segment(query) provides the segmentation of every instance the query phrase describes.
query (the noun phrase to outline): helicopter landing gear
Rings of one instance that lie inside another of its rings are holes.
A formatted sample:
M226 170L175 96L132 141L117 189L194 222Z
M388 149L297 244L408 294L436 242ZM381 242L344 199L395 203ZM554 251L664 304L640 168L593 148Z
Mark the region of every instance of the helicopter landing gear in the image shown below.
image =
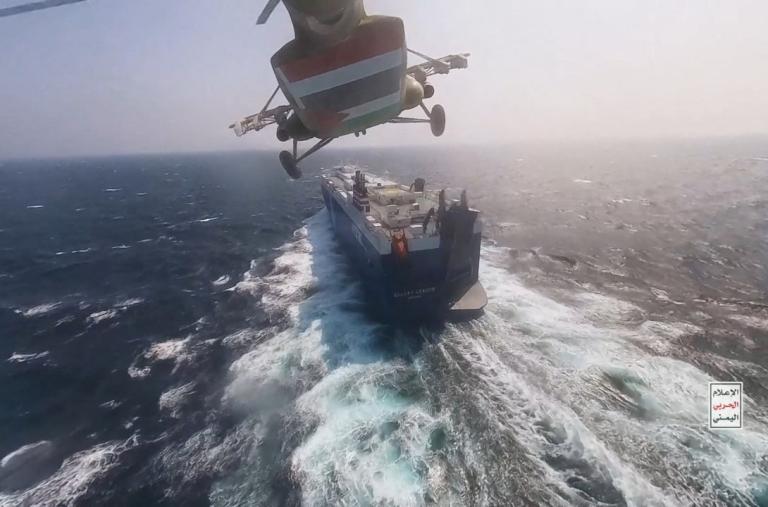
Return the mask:
M429 115L430 121L430 126L432 133L435 137L440 137L444 133L446 124L446 115L443 106L438 104L433 107Z
M282 166L288 175L293 179L300 179L302 176L302 171L298 166L295 158L290 152L286 151L281 151L279 155L279 159Z
M330 143L334 138L325 138L316 143L315 145L297 158L298 141L293 138L293 153L286 151L282 151L279 155L279 159L282 166L288 175L293 179L300 179L302 176L302 172L298 165L301 161Z
M446 124L446 115L443 106L437 104L432 107L431 111L427 109L425 105L422 103L420 104L422 109L429 119L430 126L432 134L436 137L440 137L444 133Z
M427 119L420 118L398 117L390 119L387 123L394 123L398 124L409 123L429 123L432 132L435 137L441 136L445 132L446 116L443 106L436 104L430 111L422 101L419 105L427 117Z

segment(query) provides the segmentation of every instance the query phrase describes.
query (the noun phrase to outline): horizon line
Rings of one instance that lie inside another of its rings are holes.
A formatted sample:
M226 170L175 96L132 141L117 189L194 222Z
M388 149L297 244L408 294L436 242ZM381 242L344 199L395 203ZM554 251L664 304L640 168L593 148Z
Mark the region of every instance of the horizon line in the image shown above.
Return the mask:
M669 143L702 142L717 142L743 140L768 140L768 133L753 134L688 136L676 136L654 137L649 136L627 137L605 137L554 139L538 138L522 139L505 143L486 142L482 143L453 143L440 147L436 150L465 149L510 148L522 145L593 145L597 143L620 144ZM276 157L281 150L279 146L274 148L263 147L244 149L239 148L225 149L212 149L177 151L143 151L104 153L87 153L60 155L46 154L42 155L0 156L0 162L87 159L174 156L265 153L275 153ZM434 144L420 144L384 145L381 146L363 145L358 147L344 146L334 146L326 148L322 152L375 150L434 149Z

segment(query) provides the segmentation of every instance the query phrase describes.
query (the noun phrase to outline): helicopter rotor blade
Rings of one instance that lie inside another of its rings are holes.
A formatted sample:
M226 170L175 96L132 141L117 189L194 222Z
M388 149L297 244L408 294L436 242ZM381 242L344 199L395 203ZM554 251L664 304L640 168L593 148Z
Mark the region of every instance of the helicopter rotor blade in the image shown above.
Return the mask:
M274 10L280 2L280 0L269 0L268 2L262 11L257 21L257 25L261 25L266 23L269 18Z
M64 5L82 2L86 0L42 0L40 1L27 3L5 8L0 8L0 17L6 17L25 13L40 10L56 7Z

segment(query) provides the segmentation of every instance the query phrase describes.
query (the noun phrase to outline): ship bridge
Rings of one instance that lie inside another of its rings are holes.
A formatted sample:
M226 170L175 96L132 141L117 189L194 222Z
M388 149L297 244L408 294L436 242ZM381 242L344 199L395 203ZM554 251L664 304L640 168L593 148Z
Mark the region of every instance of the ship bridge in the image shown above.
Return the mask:
M403 231L409 240L424 238L436 238L438 234L436 223L436 214L439 208L439 191L426 191L423 187L417 190L417 185L405 186L381 177L372 175L365 175L363 185L356 190L356 169L347 167L342 167L325 176L327 182L342 199L348 203L353 204L364 217L367 229L390 239L394 231Z

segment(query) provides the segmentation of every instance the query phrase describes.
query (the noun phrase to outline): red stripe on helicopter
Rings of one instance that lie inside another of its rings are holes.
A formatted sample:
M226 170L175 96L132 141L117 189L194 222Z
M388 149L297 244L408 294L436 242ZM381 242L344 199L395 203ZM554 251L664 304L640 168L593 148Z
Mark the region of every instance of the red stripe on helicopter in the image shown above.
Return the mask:
M289 82L295 82L365 60L385 53L404 48L404 31L401 23L388 23L384 24L371 23L363 25L347 40L318 54L287 63L279 67Z

